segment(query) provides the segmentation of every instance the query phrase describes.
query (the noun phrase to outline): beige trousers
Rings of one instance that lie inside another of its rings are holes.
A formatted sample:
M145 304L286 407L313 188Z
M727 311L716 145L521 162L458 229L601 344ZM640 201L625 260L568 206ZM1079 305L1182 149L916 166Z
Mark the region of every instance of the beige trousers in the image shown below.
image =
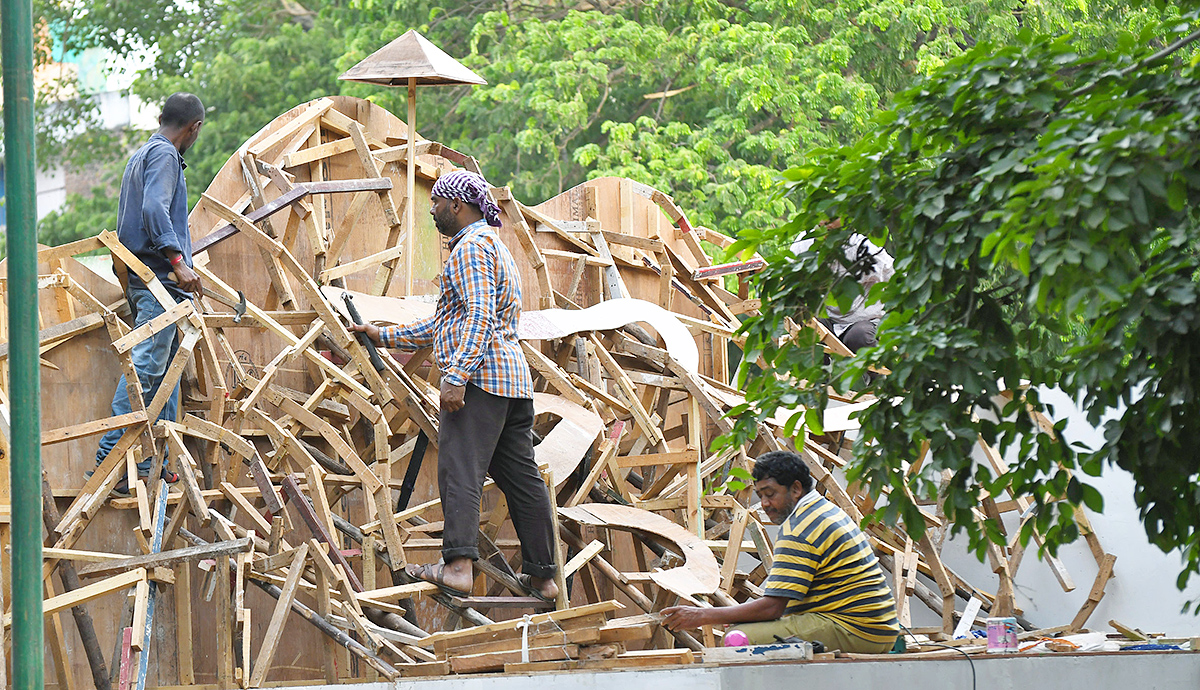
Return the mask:
M785 616L772 621L740 624L729 627L729 631L739 630L746 634L749 644L754 645L775 643L778 639L794 636L806 641L821 641L827 651L839 650L850 653L880 654L890 652L894 645L894 640L885 643L873 642L858 636L829 617L820 613L803 613Z

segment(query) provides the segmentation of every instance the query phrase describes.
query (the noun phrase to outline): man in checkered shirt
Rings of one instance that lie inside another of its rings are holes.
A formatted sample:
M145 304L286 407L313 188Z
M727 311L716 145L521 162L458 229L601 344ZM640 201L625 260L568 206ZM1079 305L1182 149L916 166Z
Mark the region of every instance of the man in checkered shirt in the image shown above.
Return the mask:
M516 333L521 301L519 274L513 257L492 228L500 226L499 209L488 196L488 185L480 175L459 170L441 176L433 186L431 213L439 233L449 239L451 252L441 276L441 293L434 316L407 325L395 327L351 326L381 345L406 350L432 346L441 373L438 478L444 518L442 563L408 567L409 575L436 584L453 595L468 596L473 582L473 561L479 557L477 542L480 500L485 477L489 473L505 495L523 554L521 583L530 595L552 602L559 591L554 581L552 514L549 495L533 456L532 425L534 420L532 379Z

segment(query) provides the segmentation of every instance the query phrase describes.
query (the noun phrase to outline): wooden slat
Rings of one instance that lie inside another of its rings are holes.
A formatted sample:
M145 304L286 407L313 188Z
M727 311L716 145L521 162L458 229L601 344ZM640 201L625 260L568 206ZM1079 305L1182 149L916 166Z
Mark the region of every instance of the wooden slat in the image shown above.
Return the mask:
M298 585L305 568L309 546L306 541L297 548L288 571L288 575L271 617L250 678L250 687L261 687L265 681L267 673L273 661L287 617L296 594Z
M141 569L146 570L157 567L172 567L180 563L189 562L226 555L251 552L251 539L247 537L231 541L222 541L206 546L196 546L131 557L120 560L101 562L81 567L78 572L82 576L103 576L116 574L133 569Z

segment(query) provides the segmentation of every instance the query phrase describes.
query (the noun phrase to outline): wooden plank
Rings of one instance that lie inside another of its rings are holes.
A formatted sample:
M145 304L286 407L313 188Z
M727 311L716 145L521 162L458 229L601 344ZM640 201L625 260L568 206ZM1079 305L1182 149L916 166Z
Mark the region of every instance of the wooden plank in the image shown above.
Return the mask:
M695 449L687 449L682 451L625 456L618 456L616 460L617 466L623 468L654 466L668 466L682 464L697 463L699 459L699 451Z
M116 591L125 589L139 582L147 579L147 568L136 568L105 579L43 601L43 615L49 615L64 610ZM4 625L7 629L11 624L11 613L4 615Z
M334 106L334 101L329 98L322 98L313 102L293 118L275 130L256 142L249 144L247 151L257 157L262 155L275 146L292 137L318 118L322 118Z
M386 261L393 261L403 254L404 246L399 244L363 258L325 270L318 276L321 283L326 284L349 275L372 268Z
M601 363L604 368L617 383L618 387L625 395L629 409L638 425L653 446L663 442L662 432L658 425L651 419L650 415L642 405L638 397L636 389L604 345L599 340L593 332L588 337L595 347Z
M288 475L285 479L283 485L285 493L291 497L293 506L301 515L306 525L328 551L328 557L342 567L353 591L363 591L362 586L342 554L337 548L328 526L324 523L308 500L300 490L294 476ZM314 494L313 498L314 504L325 497L319 481L311 480L310 489ZM314 558L319 563L322 558L326 556L322 549L314 549ZM309 467L309 471L316 472L316 467ZM327 503L324 510L328 510Z
M747 509L739 507L734 509L734 514L729 533L728 545L724 554L721 572L721 581L720 590L731 594L735 581L737 561L741 553L741 545L749 517Z
M65 637L60 613L46 617L45 624L46 643L50 648L55 670L55 674L59 690L74 690L76 686L74 678L71 672ZM48 579L43 582L46 597L52 597L58 594L53 579Z
M191 685L195 683L194 660L192 629L192 609L191 567L184 562L176 566L176 581L174 593L176 628L176 648L178 652L179 685Z
M128 557L124 555L101 552L85 551L69 549L64 549L49 547L43 547L43 558L48 559L55 559L90 562L106 562L122 560Z
M393 602L416 596L433 594L440 591L436 584L425 582L418 582L414 583L362 591L358 598L386 602Z
M103 248L103 244L98 237L91 237L52 247L40 248L37 253L37 262L41 264L72 257Z
M588 645L599 643L601 636L600 627L605 621L602 615L591 617L595 619L584 627L553 630L544 632L530 631L528 638L528 647L535 648L569 644ZM455 655L470 655L519 650L523 644L523 635L518 634L497 639L468 644L438 647L438 656ZM587 619L576 619L582 621Z
M94 330L104 325L104 319L102 315L94 313L78 317L67 322L49 326L40 330L38 335L39 343L39 348L45 348L50 345ZM0 343L0 361L7 360L9 353L9 342ZM120 306L124 306L124 299L109 308L114 311Z
M248 537L231 541L221 541L205 546L188 547L116 560L97 563L79 568L80 576L102 576L118 574L133 569L147 570L157 567L173 567L179 564L197 561L224 555L228 556L251 551L251 539Z
M124 336L111 343L118 354L122 354L129 351L137 344L194 313L194 308L190 299L176 304L158 316L133 329Z
M217 645L216 656L216 671L218 688L225 690L233 687L234 677L233 640L233 624L234 614L228 573L231 567L229 556L218 556L216 562L215 576L217 593L216 618Z
M566 503L568 507L577 505L584 500L599 479L600 475L606 468L617 452L617 447L611 439L605 438L601 443L596 451L593 465L575 493ZM613 477L613 482L619 482L620 478Z
M505 668L506 664L520 663L523 656L522 650L516 650L461 656L455 655L449 659L452 671L456 673L475 673L500 670ZM528 649L528 658L533 662L578 658L579 652L579 646L574 644Z
M221 482L219 487L222 494L238 508L240 514L245 516L263 537L271 535L272 527L263 516L238 489L228 482Z
M43 432L41 442L43 446L74 440L114 429L123 429L146 421L146 412L142 410L125 414Z
M281 168L289 168L310 163L354 150L354 141L347 136L327 143L302 149L283 157L280 163Z
M131 650L144 653L148 651L144 647L144 641L146 634L147 613L150 594L148 580L142 579L137 582L135 588L135 600L132 629Z
M166 429L169 447L173 450L177 460L176 465L182 481L184 495L192 508L192 512L201 520L202 524L207 525L210 520L207 503L202 494L194 470L196 464L178 432L173 428L167 425Z
M597 540L593 540L566 563L563 568L564 577L569 577L585 565L595 556L606 548L603 542Z
M461 607L468 607L485 610L499 608L536 609L553 608L555 604L535 597L519 596L493 596L465 597L451 596L451 600L454 605Z
M306 542L298 546L288 571L288 575L271 617L250 678L250 687L261 687L266 679L266 675L271 665L283 631L283 627L295 596L300 579L304 571L310 545Z
M1106 554L1101 564L1092 588L1087 599L1070 624L1072 631L1080 630L1085 626L1088 619L1104 596L1107 583L1112 576L1115 563L1117 557L1112 554Z
M536 625L553 621L559 622L594 614L620 610L626 607L613 599L609 601L540 614L536 614L529 617L529 624ZM522 619L517 619L479 626L460 631L442 632L434 633L420 641L420 646L428 649L434 646L438 641L447 641L499 631L516 630L522 623Z
M266 391L264 397L306 427L320 434L334 449L342 460L352 469L362 482L364 489L369 493L375 493L383 485L349 443L327 422L295 402L273 391Z

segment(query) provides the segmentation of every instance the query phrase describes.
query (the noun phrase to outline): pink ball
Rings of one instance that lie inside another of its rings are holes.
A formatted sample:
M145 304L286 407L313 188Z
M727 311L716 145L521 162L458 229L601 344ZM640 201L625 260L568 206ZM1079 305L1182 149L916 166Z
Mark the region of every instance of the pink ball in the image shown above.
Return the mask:
M738 629L725 633L723 640L723 645L726 647L735 647L748 645L748 638L746 634Z

